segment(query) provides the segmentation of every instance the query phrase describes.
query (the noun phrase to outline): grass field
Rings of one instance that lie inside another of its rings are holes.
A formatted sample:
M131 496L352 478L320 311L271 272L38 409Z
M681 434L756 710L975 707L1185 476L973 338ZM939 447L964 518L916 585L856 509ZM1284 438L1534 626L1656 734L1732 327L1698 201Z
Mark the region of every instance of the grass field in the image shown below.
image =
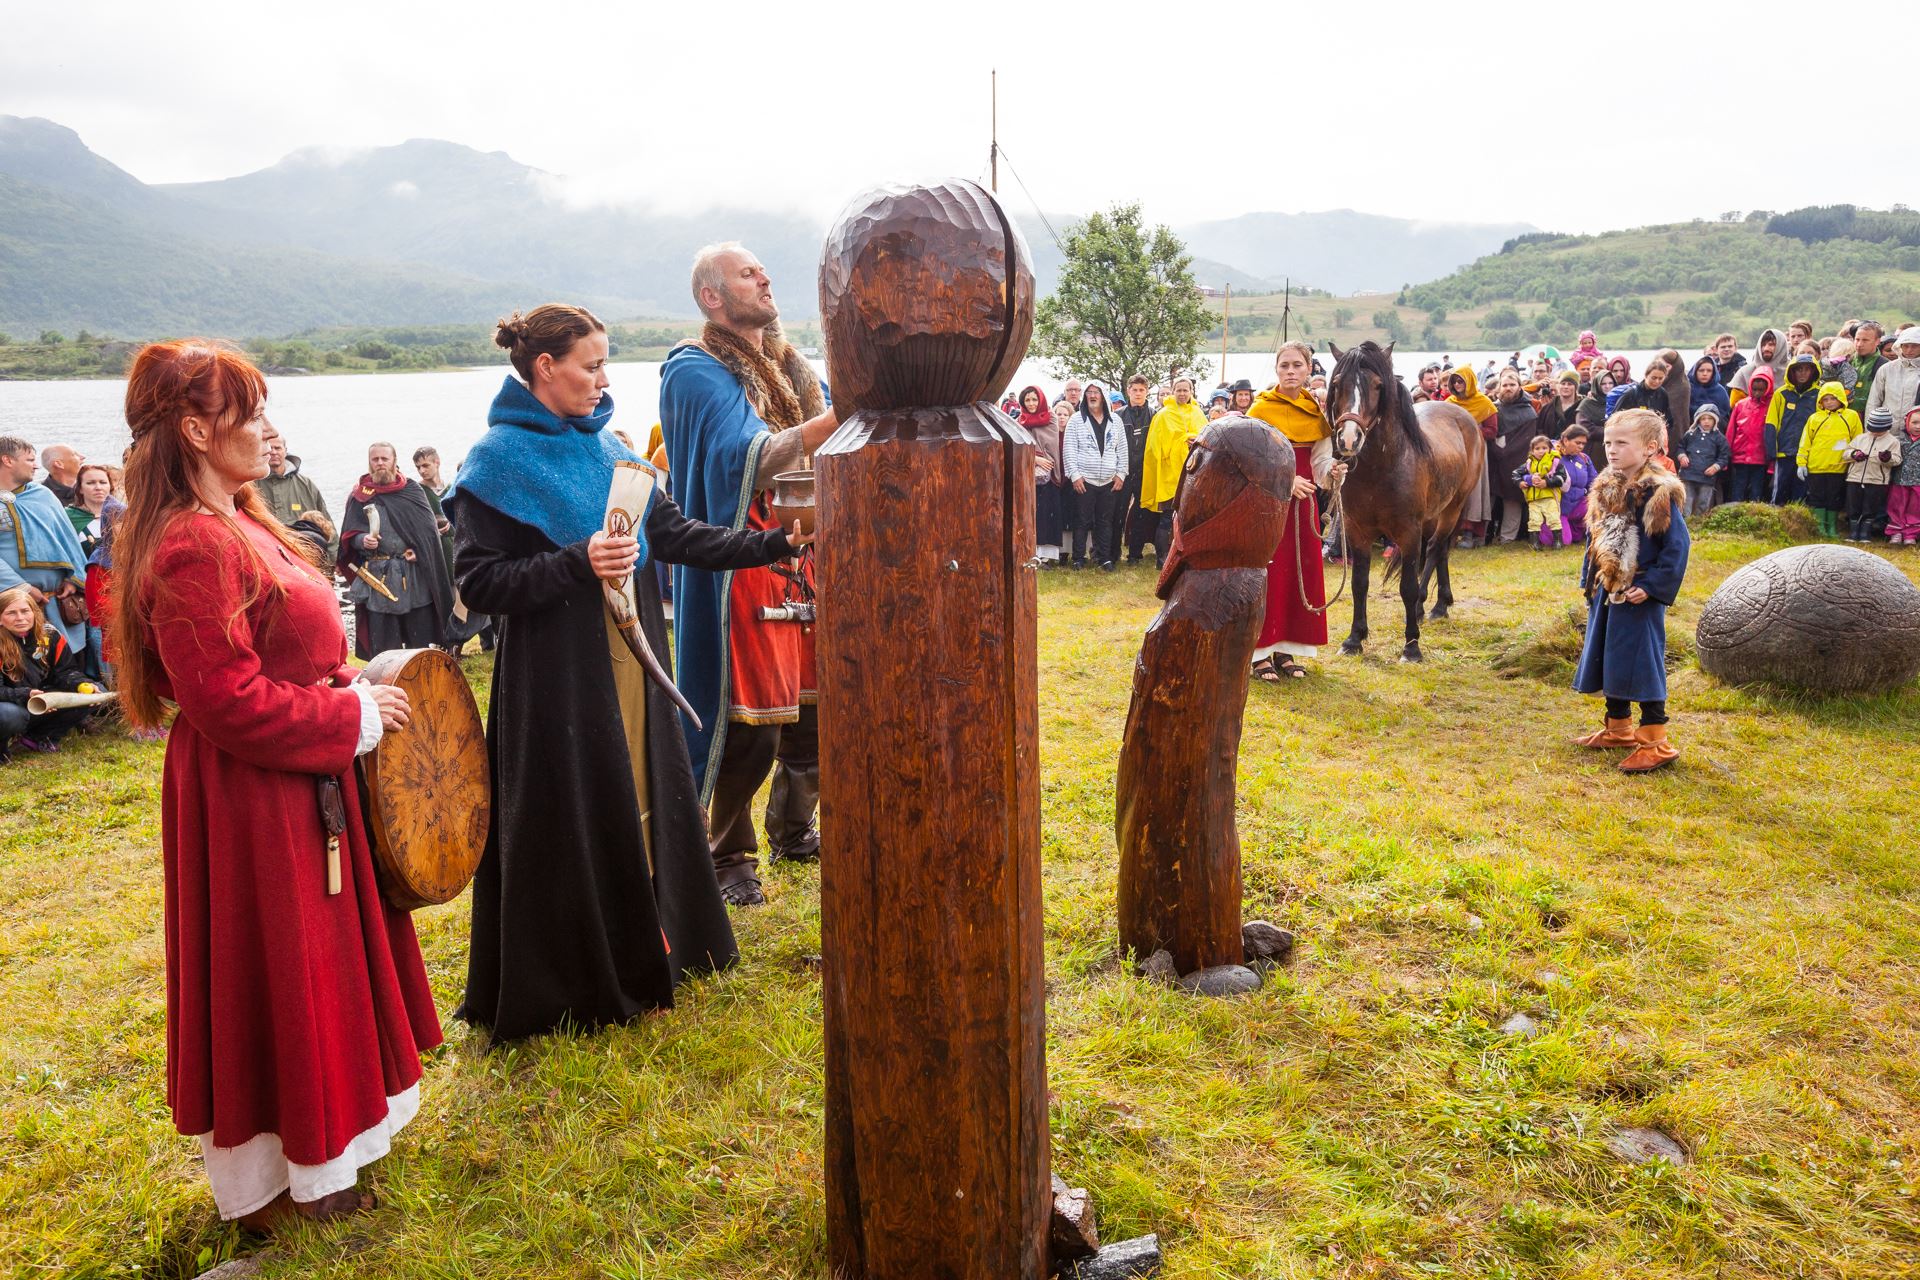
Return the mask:
M1428 664L1407 667L1384 609L1366 658L1326 658L1308 681L1251 691L1239 787L1249 910L1298 932L1297 958L1251 998L1201 1002L1135 980L1115 946L1112 782L1134 651L1153 609L1149 574L1048 574L1041 586L1041 708L1053 1147L1059 1171L1093 1192L1105 1238L1160 1232L1172 1277L1876 1278L1920 1273L1920 865L1915 858L1920 686L1872 699L1824 700L1723 690L1691 667L1687 637L1713 584L1766 545L1702 537L1674 624L1676 769L1634 780L1562 740L1597 720L1597 705L1565 688L1572 559L1505 547L1459 557L1455 619L1428 629ZM594 1037L553 1037L492 1055L457 1023L428 1065L422 1113L372 1173L379 1211L277 1245L264 1275L814 1277L824 1273L817 874L778 868L767 908L737 916L746 961L735 973L691 985L676 1010ZM102 734L0 774L0 1273L21 1276L183 1276L258 1247L217 1222L191 1141L173 1134L165 1108L157 749ZM439 1004L451 1010L463 983L465 900L416 915ZM1691 1153L1687 1167L1622 1164L1603 1145L1618 1125L1657 1125ZM1538 1018L1542 1034L1519 1040L1495 1029L1515 1011Z

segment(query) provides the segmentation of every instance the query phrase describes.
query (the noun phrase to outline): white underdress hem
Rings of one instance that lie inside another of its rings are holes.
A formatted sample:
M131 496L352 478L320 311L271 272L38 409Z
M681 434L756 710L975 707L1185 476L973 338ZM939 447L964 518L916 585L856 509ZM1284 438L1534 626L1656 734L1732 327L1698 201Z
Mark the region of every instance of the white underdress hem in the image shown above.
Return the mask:
M232 1220L265 1207L283 1192L290 1192L293 1200L304 1204L355 1186L359 1169L388 1154L393 1136L415 1117L419 1106L419 1082L388 1098L387 1116L349 1140L341 1155L316 1166L287 1161L280 1136L272 1133L257 1134L238 1147L216 1147L210 1133L199 1135L205 1168L221 1219Z
M1257 647L1253 652L1251 663L1258 663L1275 653L1301 658L1313 658L1317 652L1317 646L1283 641L1274 644Z

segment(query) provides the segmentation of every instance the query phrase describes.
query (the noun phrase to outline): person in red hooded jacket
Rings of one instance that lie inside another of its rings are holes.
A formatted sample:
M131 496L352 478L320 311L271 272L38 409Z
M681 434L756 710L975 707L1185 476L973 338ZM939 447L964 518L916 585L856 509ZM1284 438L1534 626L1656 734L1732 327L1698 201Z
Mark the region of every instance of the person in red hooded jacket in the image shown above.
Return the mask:
M1768 410L1774 390L1774 378L1770 368L1763 366L1752 374L1749 395L1731 408L1727 433L1731 451L1731 473L1729 500L1733 502L1767 502L1770 494L1769 476L1774 468L1766 444Z

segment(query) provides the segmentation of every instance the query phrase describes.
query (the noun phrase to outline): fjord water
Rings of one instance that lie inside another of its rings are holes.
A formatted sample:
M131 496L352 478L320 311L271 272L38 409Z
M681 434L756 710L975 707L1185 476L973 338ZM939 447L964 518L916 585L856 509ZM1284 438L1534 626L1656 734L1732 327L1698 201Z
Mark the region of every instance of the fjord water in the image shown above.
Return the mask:
M348 490L365 469L365 448L377 440L397 446L405 469L415 447L434 444L450 470L484 431L487 408L507 373L504 366L439 372L276 377L269 380L268 414L338 517ZM129 439L123 416L123 380L76 380L72 381L0 381L0 435L23 437L40 447L56 442L70 443L89 459L118 461ZM614 423L642 443L656 420L660 365L656 362L619 362L607 366L616 407ZM1260 388L1272 381L1272 357L1258 352L1228 355L1225 380L1246 378ZM1014 386L1035 383L1054 390L1060 384L1038 360L1023 363ZM1435 355L1396 351L1395 369L1410 378ZM1452 359L1479 368L1491 357L1504 363L1509 353L1458 352ZM1648 352L1627 353L1636 371L1644 365ZM1331 369L1331 356L1321 355L1321 362Z

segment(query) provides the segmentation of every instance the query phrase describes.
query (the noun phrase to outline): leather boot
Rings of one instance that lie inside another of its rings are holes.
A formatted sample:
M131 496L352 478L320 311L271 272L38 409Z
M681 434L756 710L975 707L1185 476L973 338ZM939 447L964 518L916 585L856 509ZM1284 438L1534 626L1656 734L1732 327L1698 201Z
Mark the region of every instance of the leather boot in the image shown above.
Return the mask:
M1619 770L1632 774L1645 773L1668 766L1676 760L1679 753L1666 739L1666 725L1642 725L1634 732L1635 749L1618 764Z
M722 899L733 907L748 907L764 905L766 900L758 873L758 858L748 853L719 854L715 858L715 872Z
M1631 717L1616 718L1605 718L1604 728L1569 740L1575 745L1597 749L1621 747L1632 747L1638 744L1633 730Z

